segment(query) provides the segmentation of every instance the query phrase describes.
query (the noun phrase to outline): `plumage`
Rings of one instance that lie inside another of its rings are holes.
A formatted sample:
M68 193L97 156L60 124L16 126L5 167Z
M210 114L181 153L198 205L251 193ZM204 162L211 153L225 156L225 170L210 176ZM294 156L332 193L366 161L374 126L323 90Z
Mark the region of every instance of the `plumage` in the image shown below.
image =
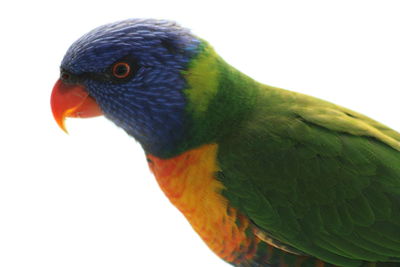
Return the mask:
M387 267L400 265L400 134L376 121L350 110L313 97L261 84L236 70L219 57L209 44L174 23L154 20L127 20L102 26L86 34L71 46L61 64L62 75L53 92L52 105L55 118L60 124L66 116L76 116L94 113L87 101L94 100L106 117L113 121L141 144L146 154L150 166L161 188L170 200L187 218L195 230L215 253L234 266L343 266L347 267L366 266ZM67 102L65 95L72 94L75 85L88 91L79 104L65 104L65 111L57 109L58 103Z

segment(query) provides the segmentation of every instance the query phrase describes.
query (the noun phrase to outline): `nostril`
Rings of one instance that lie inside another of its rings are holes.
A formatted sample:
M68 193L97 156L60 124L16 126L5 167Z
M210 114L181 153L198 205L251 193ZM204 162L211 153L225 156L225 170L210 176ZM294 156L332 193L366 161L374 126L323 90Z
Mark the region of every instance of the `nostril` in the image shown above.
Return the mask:
M85 74L77 74L71 73L71 72L67 70L61 69L59 79L65 83L70 84L77 84L81 82L85 76Z
M69 74L64 72L64 73L61 74L61 79L65 81L69 80L70 79L70 75Z
M67 71L63 70L61 70L60 77L61 80L65 83L71 84L79 82L78 81L78 77L75 75L74 75Z

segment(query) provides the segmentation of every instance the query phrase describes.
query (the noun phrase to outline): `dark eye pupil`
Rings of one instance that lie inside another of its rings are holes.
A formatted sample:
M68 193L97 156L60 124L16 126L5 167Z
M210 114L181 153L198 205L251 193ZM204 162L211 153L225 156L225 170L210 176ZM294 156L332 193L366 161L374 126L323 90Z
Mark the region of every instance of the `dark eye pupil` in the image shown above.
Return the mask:
M129 64L124 62L122 62L115 64L113 67L112 72L115 77L119 79L127 78L129 75L131 71L130 65Z
M118 65L115 70L115 74L120 76L125 75L128 71L128 69L126 65Z
M113 64L111 72L114 77L121 80L124 79L128 78L130 77L132 72L132 68L130 64L125 62L119 62L117 63Z

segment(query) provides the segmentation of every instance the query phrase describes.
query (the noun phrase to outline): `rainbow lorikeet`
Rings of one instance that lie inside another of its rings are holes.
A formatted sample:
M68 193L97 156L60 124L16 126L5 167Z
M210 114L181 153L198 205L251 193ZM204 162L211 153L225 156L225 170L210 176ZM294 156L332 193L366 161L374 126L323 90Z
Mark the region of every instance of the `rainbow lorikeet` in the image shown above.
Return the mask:
M235 266L344 266L348 267L365 266L377 267L400 266L400 134L389 128L363 115L325 101L301 94L261 84L238 71L220 58L209 44L173 22L154 20L131 19L102 26L91 31L72 44L61 63L61 75L52 92L51 105L56 121L65 130L64 121L65 117L91 117L103 114L137 140L145 151L149 165L161 188L173 204L184 214L198 234L219 257Z

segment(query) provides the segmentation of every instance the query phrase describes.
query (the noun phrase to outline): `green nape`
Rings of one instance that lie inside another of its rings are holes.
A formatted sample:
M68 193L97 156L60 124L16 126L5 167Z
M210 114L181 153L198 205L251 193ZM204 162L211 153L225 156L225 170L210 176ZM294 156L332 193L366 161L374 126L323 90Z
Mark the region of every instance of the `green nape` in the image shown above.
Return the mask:
M188 69L182 72L187 82L187 87L184 91L187 101L185 124L187 129L185 137L180 146L173 151L169 151L161 157L171 157L204 144L214 143L227 134L230 134L235 125L245 119L254 106L258 92L263 85L258 83L249 77L243 74L225 62L205 40L200 46L198 55L190 62Z

